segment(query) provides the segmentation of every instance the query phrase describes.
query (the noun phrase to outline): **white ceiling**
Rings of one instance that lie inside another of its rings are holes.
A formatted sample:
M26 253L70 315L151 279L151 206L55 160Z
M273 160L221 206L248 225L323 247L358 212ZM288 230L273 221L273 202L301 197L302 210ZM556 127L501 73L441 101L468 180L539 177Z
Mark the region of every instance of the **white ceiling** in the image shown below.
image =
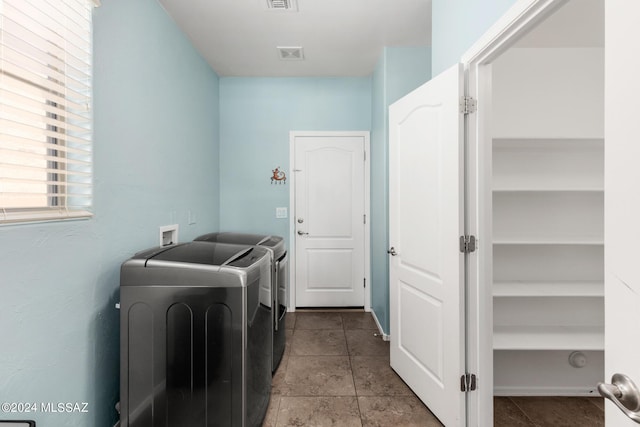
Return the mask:
M431 0L298 0L298 11L275 11L266 9L266 0L158 0L191 40L194 46L220 76L367 76L373 71L383 46L431 46ZM301 46L304 50L305 61L286 61L279 59L278 46Z

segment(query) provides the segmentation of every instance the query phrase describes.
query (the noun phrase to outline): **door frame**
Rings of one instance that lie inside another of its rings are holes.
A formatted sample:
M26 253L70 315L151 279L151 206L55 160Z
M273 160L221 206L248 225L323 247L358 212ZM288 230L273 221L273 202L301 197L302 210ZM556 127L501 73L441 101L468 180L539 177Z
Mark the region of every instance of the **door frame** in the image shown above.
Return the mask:
M370 253L370 234L371 226L370 203L370 131L290 131L289 144L289 166L290 171L288 180L290 184L289 201L289 260L289 289L288 310L294 313L296 309L296 293L295 272L296 264L295 213L296 202L295 143L296 137L363 137L365 154L364 179L364 206L367 223L364 232L364 273L367 286L364 293L364 312L371 312L371 306Z
M492 287L493 279L492 262L492 136L491 127L492 63L521 37L570 0L519 0L464 53L461 59L465 69L465 94L477 100L477 112L465 116L466 188L465 203L467 207L465 228L468 234L477 236L477 251L468 256L466 289L467 307L467 335L466 356L468 373L476 373L478 380L477 393L467 393L467 426L472 427L493 425L493 302Z

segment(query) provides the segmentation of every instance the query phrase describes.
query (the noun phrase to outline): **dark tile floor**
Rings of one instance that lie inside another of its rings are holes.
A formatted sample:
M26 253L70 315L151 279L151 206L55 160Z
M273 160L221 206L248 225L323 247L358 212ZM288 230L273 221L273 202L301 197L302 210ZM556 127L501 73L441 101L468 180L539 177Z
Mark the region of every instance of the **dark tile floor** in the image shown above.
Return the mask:
M377 426L381 427L442 426L437 420L389 366L389 343L376 336L377 328L370 314L362 312L299 312L287 314L288 342L283 359L273 379L271 402L262 427L301 426L329 427L334 426Z
M504 427L587 427L593 427L604 426L604 403L602 398L590 397L495 397L494 402L494 425Z
M371 314L362 312L299 311L287 314L287 345L283 359L273 379L271 402L262 427L303 426L328 427L332 426L385 427L436 427L442 425L389 366L389 343L376 336L377 328ZM601 398L496 397L494 401L495 427L567 427L571 426L590 427L604 426L604 405Z

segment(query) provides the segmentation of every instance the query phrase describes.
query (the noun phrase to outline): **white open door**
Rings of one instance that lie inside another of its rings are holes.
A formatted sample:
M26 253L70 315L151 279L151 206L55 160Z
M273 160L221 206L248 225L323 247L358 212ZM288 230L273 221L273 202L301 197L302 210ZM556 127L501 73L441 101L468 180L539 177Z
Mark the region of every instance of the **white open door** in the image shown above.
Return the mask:
M465 397L461 390L461 377L465 368L464 293L464 256L460 251L459 238L463 233L463 117L459 107L462 92L462 66L456 65L390 106L389 115L390 163L390 288L391 366L440 420L447 427L465 425Z
M634 417L640 423L640 394L627 387L623 378L611 378L615 374L623 374L640 387L640 272L638 268L640 232L637 221L640 217L640 169L637 164L640 157L640 141L637 122L640 112L637 98L640 94L640 82L636 73L640 65L640 57L634 53L637 49L637 41L640 36L640 3L622 0L606 0L605 5L605 372L607 382L614 383L623 380L619 387L600 387L600 391L613 399L606 404L605 416L607 427L617 427L637 425L628 416ZM626 398L637 399L627 404L632 409L627 415L613 404L613 400L622 400ZM616 390L625 392L623 396L615 396Z

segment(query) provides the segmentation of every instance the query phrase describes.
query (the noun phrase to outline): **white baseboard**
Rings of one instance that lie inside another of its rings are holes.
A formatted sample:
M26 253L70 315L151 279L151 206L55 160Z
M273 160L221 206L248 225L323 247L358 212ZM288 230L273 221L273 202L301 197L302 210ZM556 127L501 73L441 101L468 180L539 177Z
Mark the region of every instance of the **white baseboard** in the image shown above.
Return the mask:
M595 387L523 387L518 387L510 386L504 387L496 386L494 389L494 396L573 396L577 397L590 396L600 396Z
M390 335L384 333L383 329L378 319L374 310L371 310L371 313L376 324L383 341L390 341Z

